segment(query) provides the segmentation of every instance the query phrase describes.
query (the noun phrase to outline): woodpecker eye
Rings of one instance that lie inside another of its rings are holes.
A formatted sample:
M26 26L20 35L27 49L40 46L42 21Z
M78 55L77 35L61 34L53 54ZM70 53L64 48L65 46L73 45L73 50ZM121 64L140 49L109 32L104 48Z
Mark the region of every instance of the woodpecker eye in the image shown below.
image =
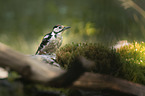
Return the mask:
M60 29L63 27L59 26L59 30Z

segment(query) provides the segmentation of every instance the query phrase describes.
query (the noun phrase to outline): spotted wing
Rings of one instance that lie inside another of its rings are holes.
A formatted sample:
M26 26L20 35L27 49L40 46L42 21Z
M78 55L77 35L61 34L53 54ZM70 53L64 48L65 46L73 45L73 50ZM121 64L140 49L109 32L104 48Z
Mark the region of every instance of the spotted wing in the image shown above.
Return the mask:
M46 34L43 38L42 41L35 54L35 55L38 54L39 54L39 53L43 48L46 44L47 46L47 44L52 36L51 33Z

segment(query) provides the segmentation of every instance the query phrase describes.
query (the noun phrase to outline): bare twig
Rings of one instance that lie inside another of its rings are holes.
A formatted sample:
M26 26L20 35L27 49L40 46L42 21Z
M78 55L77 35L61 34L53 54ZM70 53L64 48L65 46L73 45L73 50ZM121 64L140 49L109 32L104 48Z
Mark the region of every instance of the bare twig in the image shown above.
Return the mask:
M125 9L132 7L134 9L145 18L145 11L138 5L133 1L131 0L118 0L122 2L122 7L123 5Z

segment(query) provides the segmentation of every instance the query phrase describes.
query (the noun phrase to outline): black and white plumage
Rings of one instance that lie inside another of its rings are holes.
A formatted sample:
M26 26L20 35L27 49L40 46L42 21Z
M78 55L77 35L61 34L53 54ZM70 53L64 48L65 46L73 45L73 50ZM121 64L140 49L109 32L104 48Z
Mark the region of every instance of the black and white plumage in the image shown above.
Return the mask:
M37 52L36 50L36 55L47 54L49 55L53 53L61 46L63 37L62 36L63 31L66 31L64 30L71 28L69 27L65 27L62 25L56 25L55 27L54 25L52 32L49 33L45 35L39 47L38 48Z

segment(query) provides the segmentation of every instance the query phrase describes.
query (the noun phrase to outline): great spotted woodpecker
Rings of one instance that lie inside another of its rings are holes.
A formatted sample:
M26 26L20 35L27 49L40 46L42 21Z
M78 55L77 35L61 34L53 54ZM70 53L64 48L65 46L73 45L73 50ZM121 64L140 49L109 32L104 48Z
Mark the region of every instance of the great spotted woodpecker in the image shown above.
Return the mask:
M64 32L67 28L68 29L72 27L65 27L62 25L56 25L55 27L54 25L52 32L49 33L45 35L42 41L35 54L36 55L43 55L41 54L51 55L53 53L61 46L63 37L62 36L63 30Z

